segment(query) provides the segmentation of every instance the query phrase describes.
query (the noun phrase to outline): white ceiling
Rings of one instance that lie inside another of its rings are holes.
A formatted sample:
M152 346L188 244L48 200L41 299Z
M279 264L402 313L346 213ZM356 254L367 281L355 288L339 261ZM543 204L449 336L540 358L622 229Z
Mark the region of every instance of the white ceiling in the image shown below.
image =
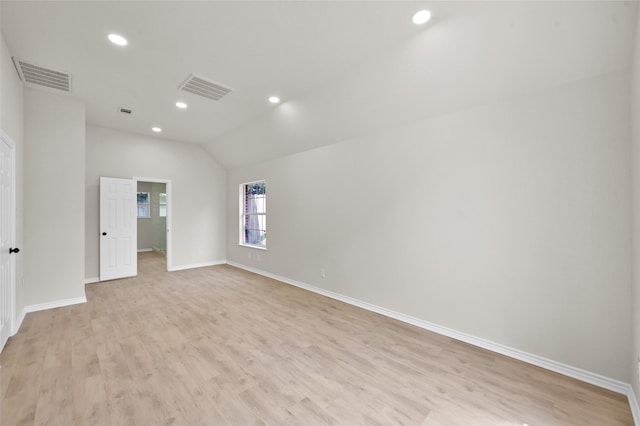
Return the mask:
M629 67L636 12L636 2L525 2L285 1L127 1L44 1L1 1L1 31L13 56L72 74L72 95L85 100L88 123L156 137L203 144L224 166L233 167L313 148L360 134L495 99L519 94ZM217 102L176 89L192 71L236 90ZM433 20L421 28L410 23L413 12L425 7L433 11ZM127 37L129 45L121 49L107 41L106 36L113 31ZM274 107L266 99L275 93L284 103ZM175 107L176 100L184 100L190 107L182 111ZM119 106L134 109L131 117L118 112ZM164 128L160 136L151 132L152 125Z
M276 158L353 138L385 134L391 140L402 137L402 128L416 121L490 103L503 102L522 96L548 96L561 86L611 73L621 73L620 77L629 81L638 2L604 1L481 1L469 3L455 2L459 7L446 16L439 15L441 3L430 5L437 19L433 24L347 71L276 108L271 112L222 135L204 146L229 168Z
M2 31L13 56L53 69L65 71L72 75L73 95L86 101L88 123L147 134L154 124L164 129L161 137L196 143L206 142L274 108L266 99L273 94L289 100L420 30L410 23L412 13L419 9L420 2L280 2L158 1L124 2L2 1ZM192 72L234 88L234 92L217 102L176 90L178 86ZM120 49L108 42L106 37L111 31L125 36L130 44ZM181 98L190 105L186 111L177 110L174 103ZM117 112L120 106L130 107L134 112L130 117Z

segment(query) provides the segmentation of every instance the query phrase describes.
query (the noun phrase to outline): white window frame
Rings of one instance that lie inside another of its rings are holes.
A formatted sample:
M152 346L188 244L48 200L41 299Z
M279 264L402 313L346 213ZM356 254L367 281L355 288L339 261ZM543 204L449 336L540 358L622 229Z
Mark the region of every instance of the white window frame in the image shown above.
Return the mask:
M252 244L245 242L244 238L245 236L245 230L244 226L245 220L245 210L244 212L245 202L244 198L245 196L245 187L252 184L259 183L264 183L266 189L267 184L266 180L262 179L263 180L259 180L248 182L243 183L239 185L239 244L240 246L252 248L266 251L267 247L266 242L264 246L260 245ZM265 213L258 213L266 218L267 214L265 206ZM266 193L265 195L265 202L266 200ZM265 228L265 235L266 233L266 226Z

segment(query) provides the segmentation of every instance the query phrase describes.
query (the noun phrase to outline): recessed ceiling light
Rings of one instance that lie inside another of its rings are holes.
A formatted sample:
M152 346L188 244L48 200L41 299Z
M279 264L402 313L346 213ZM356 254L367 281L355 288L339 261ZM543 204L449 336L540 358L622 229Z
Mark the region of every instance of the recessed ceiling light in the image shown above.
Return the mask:
M413 23L417 25L421 25L425 23L430 20L431 16L431 13L427 10L420 10L414 14L412 19Z
M183 109L187 108L187 104L183 102L176 102L175 106L181 109Z
M272 96L270 97L269 98L269 102L274 103L272 104L276 104L280 102L280 98L276 96Z
M117 34L108 34L108 39L113 43L120 46L125 46L129 43L128 42L125 38Z
M152 127L152 131L156 132L157 133L162 132L162 129L158 127Z

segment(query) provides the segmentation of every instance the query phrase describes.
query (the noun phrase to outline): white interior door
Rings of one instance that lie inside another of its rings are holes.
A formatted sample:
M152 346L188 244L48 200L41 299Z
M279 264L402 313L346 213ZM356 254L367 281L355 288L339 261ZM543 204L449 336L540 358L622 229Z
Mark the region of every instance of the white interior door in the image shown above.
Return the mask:
M137 275L137 182L131 179L100 177L100 281L129 277Z
M15 254L20 251L14 247L15 239L15 155L14 146L3 133L2 135L0 157L0 352L4 346L12 331L15 305L14 295L15 291Z

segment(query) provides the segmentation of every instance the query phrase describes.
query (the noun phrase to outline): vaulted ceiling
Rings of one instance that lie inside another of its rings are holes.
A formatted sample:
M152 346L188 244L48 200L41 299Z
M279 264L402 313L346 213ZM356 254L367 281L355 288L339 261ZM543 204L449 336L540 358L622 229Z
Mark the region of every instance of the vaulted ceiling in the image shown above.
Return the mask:
M72 96L85 100L88 123L156 137L204 145L225 167L235 167L317 147L406 122L510 96L515 96L609 72L629 71L636 2L476 2L334 1L138 1L134 2L104 1L1 1L1 31L13 56L49 68L70 73L72 77ZM217 102L177 89L191 72L235 89ZM411 23L413 13L426 7L434 17L423 27ZM107 41L108 33L118 33L128 38L129 45L120 48ZM276 106L267 101L274 94L283 100ZM179 99L189 105L183 111L174 105ZM130 116L119 112L120 107L132 109ZM150 130L154 125L164 129L157 135Z

